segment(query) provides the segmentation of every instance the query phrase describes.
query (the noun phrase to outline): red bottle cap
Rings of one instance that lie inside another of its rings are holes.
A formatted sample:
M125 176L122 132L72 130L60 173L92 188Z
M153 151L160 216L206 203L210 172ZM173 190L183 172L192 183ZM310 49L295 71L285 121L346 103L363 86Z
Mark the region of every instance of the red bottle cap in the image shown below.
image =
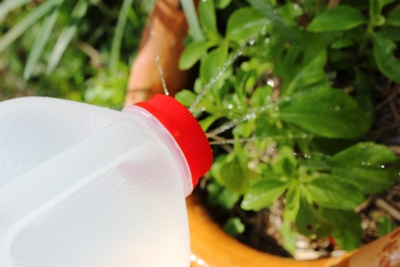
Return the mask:
M200 178L211 168L212 162L212 151L207 138L204 132L195 118L185 107L172 97L164 95L157 95L146 102L141 102L134 104L145 109L158 119L174 138L180 147L188 163L191 172L193 187L197 185Z

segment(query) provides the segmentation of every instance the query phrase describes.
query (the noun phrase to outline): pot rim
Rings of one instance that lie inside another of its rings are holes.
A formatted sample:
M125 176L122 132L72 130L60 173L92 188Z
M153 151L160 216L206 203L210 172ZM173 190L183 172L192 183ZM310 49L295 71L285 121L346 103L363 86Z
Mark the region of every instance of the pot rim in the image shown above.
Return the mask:
M241 267L245 266L249 267L264 266L267 262L269 266L290 267L343 267L347 266L349 258L355 251L349 252L340 257L330 257L307 261L299 261L292 259L280 257L259 251L252 248L241 243L229 235L212 219L207 210L199 195L195 193L186 198L186 202L188 214L191 244L191 267Z

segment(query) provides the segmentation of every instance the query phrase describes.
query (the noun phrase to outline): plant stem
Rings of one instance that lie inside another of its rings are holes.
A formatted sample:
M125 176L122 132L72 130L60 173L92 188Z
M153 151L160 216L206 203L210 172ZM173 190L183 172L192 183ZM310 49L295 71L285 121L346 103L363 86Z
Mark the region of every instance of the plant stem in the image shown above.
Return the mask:
M375 205L383 210L389 214L395 219L400 221L400 212L392 206L389 204L384 200L380 198L377 198L374 203Z
M369 41L372 34L373 34L373 30L374 26L370 23L368 23L367 29L363 39L360 45L358 53L360 58L364 53L366 48L366 47Z
M110 59L109 69L111 73L115 73L117 71L118 63L120 55L120 50L125 27L128 15L129 8L131 8L133 1L134 0L124 0L118 17L118 20L115 32L112 43Z
M190 30L192 36L195 41L201 41L205 39L202 33L198 19L196 10L194 5L193 0L181 0L181 4Z

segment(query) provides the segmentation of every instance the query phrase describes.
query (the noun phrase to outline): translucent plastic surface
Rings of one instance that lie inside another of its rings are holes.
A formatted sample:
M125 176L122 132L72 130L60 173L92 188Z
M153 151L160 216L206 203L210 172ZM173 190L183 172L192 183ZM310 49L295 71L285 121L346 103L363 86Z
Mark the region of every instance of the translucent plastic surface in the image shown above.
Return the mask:
M184 198L188 187L185 183L189 172L181 153L168 133L150 116L134 108L125 113L67 101L41 98L27 98L0 103L0 191L6 189L0 197L0 217L10 220L0 220L0 267L29 266L178 266L189 266L189 237ZM116 134L129 128L129 134ZM38 185L24 188L30 182ZM71 180L65 181L69 174Z

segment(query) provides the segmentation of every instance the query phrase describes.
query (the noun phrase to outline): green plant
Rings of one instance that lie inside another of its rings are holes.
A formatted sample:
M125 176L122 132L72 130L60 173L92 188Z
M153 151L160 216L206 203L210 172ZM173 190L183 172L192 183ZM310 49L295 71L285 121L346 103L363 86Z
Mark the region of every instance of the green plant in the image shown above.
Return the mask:
M363 233L360 216L355 210L369 195L380 193L395 183L399 174L397 157L385 145L373 143L365 134L370 130L374 115L373 89L380 84L400 84L400 64L396 47L399 42L400 22L400 2L392 0L349 1L328 1L280 1L276 0L220 1L203 0L199 2L198 13L202 34L194 33L180 59L180 67L187 70L200 60L200 70L193 91L184 90L175 97L191 109L214 144L218 155L208 176L207 188L210 201L230 210L238 203L242 209L257 212L269 207L278 200L284 202L282 233L284 247L293 254L295 249L295 232L314 239L333 236L342 249L350 250L359 247ZM229 218L225 228L236 235L245 231L238 218ZM197 15L187 10L193 24Z
M142 2L130 0L111 1L107 0L77 0L73 1L55 0L42 1L24 0L9 0L0 3L0 74L2 78L0 84L3 89L0 95L0 100L21 95L45 95L66 98L110 107L118 109L122 107L130 64L134 58L139 44L141 32L153 1Z

